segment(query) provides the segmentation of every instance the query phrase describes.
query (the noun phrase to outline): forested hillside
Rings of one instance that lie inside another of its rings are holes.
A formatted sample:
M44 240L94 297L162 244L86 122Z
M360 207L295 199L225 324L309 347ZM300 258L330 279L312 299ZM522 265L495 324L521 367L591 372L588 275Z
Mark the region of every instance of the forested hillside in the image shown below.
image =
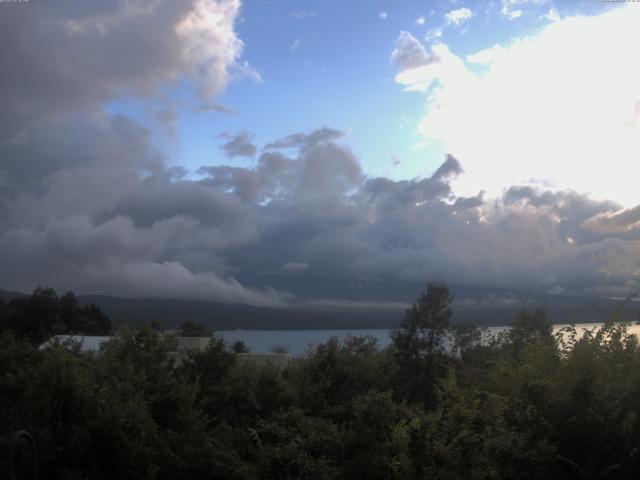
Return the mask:
M350 307L310 306L303 303L280 308L168 298L127 298L99 295L77 295L76 300L80 306L98 306L115 327L128 325L140 327L149 322L159 323L166 329L176 329L185 321L197 322L216 330L253 329L257 330L380 329L392 329L398 326L406 308L420 292L420 287L411 284L409 300L396 302L383 308L363 302ZM509 326L514 315L523 309L542 307L548 319L554 324L575 322L579 323L602 322L614 314L623 313L628 321L637 321L637 313L630 309L622 310L623 300L619 299L576 296L545 295L494 289L450 286L450 291L456 299L456 307L451 320L452 324L472 322L480 326ZM0 302L29 296L25 294L0 290ZM37 292L52 289L36 289Z

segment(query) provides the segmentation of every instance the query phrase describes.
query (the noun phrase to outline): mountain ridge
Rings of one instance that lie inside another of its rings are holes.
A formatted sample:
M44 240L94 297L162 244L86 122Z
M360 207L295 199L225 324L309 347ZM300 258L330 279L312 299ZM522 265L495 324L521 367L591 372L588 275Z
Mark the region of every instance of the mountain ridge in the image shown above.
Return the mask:
M304 304L287 307L267 307L173 298L129 298L105 295L78 295L78 301L82 304L96 304L109 316L116 327L126 325L138 326L151 321L160 322L164 328L176 328L182 321L189 320L203 324L215 330L251 329L262 330L350 329L396 328L404 317L405 307L389 308L361 307L357 308L321 307L305 308ZM619 311L628 322L638 319L637 310L634 304L625 305L624 300L612 299L596 299L585 297L530 295L505 291L502 297L496 295L496 289L484 289L478 287L475 297L465 297L454 300L452 322L472 321L481 326L500 326L510 324L515 314L522 309L542 308L553 323L585 323L605 321ZM0 298L6 301L27 295L19 292L0 290ZM456 287L451 289L455 297Z

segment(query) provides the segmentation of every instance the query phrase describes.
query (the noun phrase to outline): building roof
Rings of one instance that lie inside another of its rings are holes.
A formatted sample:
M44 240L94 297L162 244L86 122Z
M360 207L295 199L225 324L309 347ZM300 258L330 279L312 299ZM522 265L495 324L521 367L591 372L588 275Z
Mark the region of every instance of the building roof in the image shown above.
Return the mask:
M94 336L72 335L55 335L38 347L41 350L51 347L56 344L68 345L69 344L79 344L81 352L95 352L99 351L102 345L112 339L112 336Z

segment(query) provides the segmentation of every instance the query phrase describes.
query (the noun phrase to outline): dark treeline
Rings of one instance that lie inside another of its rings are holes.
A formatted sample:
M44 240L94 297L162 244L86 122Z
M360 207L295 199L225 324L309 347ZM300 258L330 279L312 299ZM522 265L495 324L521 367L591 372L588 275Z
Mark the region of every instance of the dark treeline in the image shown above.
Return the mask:
M54 335L65 334L108 335L112 332L112 326L110 320L97 305L80 305L74 293L70 291L59 297L54 289L38 287L30 296L19 296L6 302L0 297L0 331L9 331L21 338L25 338L37 345Z
M46 327L19 329L14 306L4 305L0 346L0 427L4 433L27 428L37 440L41 455L41 479L424 479L529 479L636 478L640 467L640 353L635 337L627 334L625 323L613 322L579 339L573 328L556 337L542 311L520 313L510 329L493 338L471 324L449 327L453 301L446 286L430 284L392 335L393 345L381 351L369 337L353 337L341 342L333 338L283 370L244 363L221 338L215 338L204 352L190 354L177 367L168 352L175 350L174 339L151 327L120 330L98 355L84 354L72 346L55 345L43 351L33 347L44 335L56 332L61 318L78 318L92 329L100 316L83 321L87 312L64 316L61 297L46 303L55 313L35 309ZM66 325L67 332L83 330Z

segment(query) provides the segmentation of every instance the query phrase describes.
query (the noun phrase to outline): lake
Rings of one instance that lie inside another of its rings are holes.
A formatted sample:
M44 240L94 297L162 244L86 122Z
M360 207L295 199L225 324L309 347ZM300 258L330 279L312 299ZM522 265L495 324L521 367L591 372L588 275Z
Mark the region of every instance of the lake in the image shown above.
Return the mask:
M269 353L273 347L283 347L294 356L303 356L311 347L327 341L331 336L335 336L342 340L349 335L356 336L370 335L377 339L379 347L383 348L391 344L390 330L384 329L356 329L354 330L224 330L215 332L221 336L229 343L241 340L248 346L253 353ZM588 323L576 325L579 336L586 330L600 327L602 323ZM510 327L488 327L488 333L494 335ZM640 325L630 325L629 333L640 335ZM554 333L563 328L569 324L554 325Z

